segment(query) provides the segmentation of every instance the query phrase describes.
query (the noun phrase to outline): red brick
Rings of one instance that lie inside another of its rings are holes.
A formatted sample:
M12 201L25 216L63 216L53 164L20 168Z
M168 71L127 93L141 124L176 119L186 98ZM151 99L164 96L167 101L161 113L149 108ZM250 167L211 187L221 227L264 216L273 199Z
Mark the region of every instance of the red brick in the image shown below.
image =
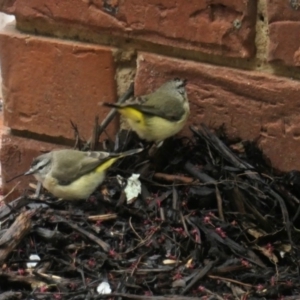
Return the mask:
M29 188L29 182L38 183L33 176L23 176L12 181L8 183L5 182L10 179L19 174L26 172L29 168L32 162L33 158L43 153L56 149L62 148L62 146L19 137L8 134L3 134L2 137L1 160L2 176L2 189L5 195L9 192L18 184L16 188L14 193L9 197L10 201L19 195Z
M244 140L254 140L260 136L259 144L266 156L270 158L273 166L279 170L286 171L293 169L300 169L300 161L299 157L300 147L300 107L299 102L300 82L252 71L241 71L234 69L209 65L185 60L171 59L166 57L144 53L139 53L138 60L138 66L135 83L135 94L140 95L152 91L166 80L175 77L180 77L188 79L187 89L191 105L191 115L188 124L199 125L202 121L212 128L217 128L224 124L230 138L240 138ZM187 125L183 133L190 133Z
M48 38L22 34L10 28L0 34L0 53L2 65L3 87L5 104L4 109L4 121L7 126L13 129L30 131L39 134L55 137L74 138L74 133L70 124L70 120L77 124L82 137L89 139L93 128L95 116L99 115L101 121L109 110L98 105L100 101L114 102L116 98L115 69L112 48ZM113 136L117 129L119 123L115 120L107 131Z
M43 0L32 0L25 3L21 0L2 1L2 11L15 14L18 20L27 22L34 21L42 21L50 25L54 22L58 22L67 29L74 25L81 25L93 31L100 31L110 34L136 38L159 44L188 49L200 50L207 53L237 57L252 57L255 52L255 26L257 1L249 0L177 0L153 0L149 1L139 0L113 1L107 0L103 1L97 0L86 1L78 0L55 0L51 1ZM36 26L35 30L39 31L39 26Z
M292 1L270 0L267 3L269 30L269 41L268 60L271 62L277 61L288 66L300 66L300 60L299 56L300 46L300 5L299 1Z
M269 40L268 61L272 62L278 61L288 66L300 66L299 52L300 50L300 22L295 22L285 21L283 22L276 22L269 25L269 34L270 42Z
M267 4L268 22L269 24L274 22L283 21L288 21L286 20L299 22L300 14L300 2L297 0L290 0L286 1L278 0L267 0Z

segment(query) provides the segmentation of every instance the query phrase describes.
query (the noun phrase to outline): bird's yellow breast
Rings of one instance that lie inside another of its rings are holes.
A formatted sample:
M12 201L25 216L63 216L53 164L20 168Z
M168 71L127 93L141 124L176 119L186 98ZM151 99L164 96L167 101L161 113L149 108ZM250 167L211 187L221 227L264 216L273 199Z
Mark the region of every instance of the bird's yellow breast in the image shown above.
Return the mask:
M52 172L49 172L46 177L42 184L45 188L55 196L59 198L62 198L67 200L84 199L88 198L100 184L104 181L105 177L106 171L113 163L122 156L114 157L109 159L101 164L94 170L80 177L67 185L60 185L57 179L52 176Z
M128 123L132 130L136 132L140 138L149 141L157 141L155 142L161 141L179 132L183 128L189 113L188 109L185 114L182 119L183 120L177 121L170 121L161 117L155 116L146 115L135 109L131 108L123 108L120 112L127 120Z
M60 185L56 179L50 176L52 175L50 174L47 175L43 183L43 186L56 197L61 198L68 200L84 199L88 198L91 194L103 181L105 177L105 172L100 172L94 171L82 176L68 185Z
M176 122L167 120L166 119L155 116L150 116L152 117L147 117L146 122L147 124L146 129L139 133L141 137L149 141L162 141L169 137L174 135L176 134L181 130L185 123L185 120L181 120Z
M138 110L131 107L123 107L118 109L121 115L125 117L128 123L132 130L136 132L140 138L149 141L154 141L159 142L165 140L165 139L178 133L183 127L188 117L189 113L189 105L187 101L184 105L185 113L180 121L172 121L156 116L151 115L147 115L143 113Z

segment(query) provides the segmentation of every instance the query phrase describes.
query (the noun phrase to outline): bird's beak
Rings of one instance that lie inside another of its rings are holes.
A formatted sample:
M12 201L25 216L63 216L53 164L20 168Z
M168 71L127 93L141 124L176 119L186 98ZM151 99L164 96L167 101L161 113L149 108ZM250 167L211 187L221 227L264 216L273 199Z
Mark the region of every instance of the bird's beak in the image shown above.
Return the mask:
M28 171L23 174L24 176L33 174L35 171L35 169L34 171L31 167Z
M8 183L17 178L18 178L22 176L29 175L34 173L34 169L33 171L32 168L27 171L27 172L17 175L14 177L6 181L6 183Z

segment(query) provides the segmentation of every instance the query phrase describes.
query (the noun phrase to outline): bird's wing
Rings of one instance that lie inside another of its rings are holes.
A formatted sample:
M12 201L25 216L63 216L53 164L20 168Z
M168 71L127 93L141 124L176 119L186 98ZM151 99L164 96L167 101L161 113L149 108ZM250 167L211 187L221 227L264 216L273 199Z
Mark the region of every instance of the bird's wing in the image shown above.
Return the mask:
M152 96L147 99L147 96L144 96L144 99L142 101L143 104L128 104L133 108L142 112L146 114L160 117L166 119L170 121L178 121L181 119L185 112L184 108L182 104L179 100L173 99L175 98L166 94L159 94L161 95Z
M52 175L58 180L60 184L64 184L66 185L79 178L85 174L91 172L109 158L111 154L104 152L81 152L77 151L79 152L74 153L69 157L65 157L63 163L60 159L60 167L54 166L52 170ZM58 161L54 159L54 162Z

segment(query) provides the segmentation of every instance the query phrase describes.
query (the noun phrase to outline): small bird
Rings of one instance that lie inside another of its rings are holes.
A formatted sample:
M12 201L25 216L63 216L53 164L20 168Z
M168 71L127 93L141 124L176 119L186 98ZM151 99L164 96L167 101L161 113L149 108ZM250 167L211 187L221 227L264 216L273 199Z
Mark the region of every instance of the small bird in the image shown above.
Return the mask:
M43 186L45 188L55 196L67 200L87 199L95 189L104 181L106 172L110 166L120 158L138 153L144 150L143 148L130 150L122 153L112 153L96 151L85 152L77 150L66 149L62 150L55 150L37 157L33 161L29 170L24 175L28 175L32 174Z
M128 101L122 104L103 103L104 106L113 107L117 109L120 114L124 116L132 130L136 132L141 139L158 144L167 138L172 136L179 132L182 129L186 122L190 112L189 103L185 87L187 81L177 78L165 83L152 93L135 98L133 101Z

